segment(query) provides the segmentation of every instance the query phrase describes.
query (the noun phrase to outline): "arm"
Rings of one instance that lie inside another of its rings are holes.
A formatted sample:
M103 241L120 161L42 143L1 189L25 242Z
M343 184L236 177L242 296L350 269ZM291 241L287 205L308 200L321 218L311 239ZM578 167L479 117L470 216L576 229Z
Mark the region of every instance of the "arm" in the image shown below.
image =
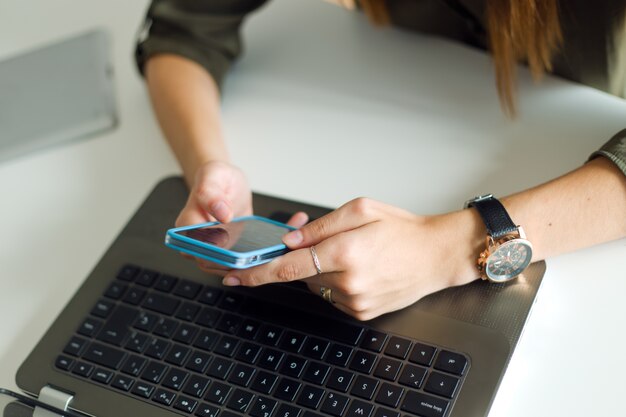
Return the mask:
M226 285L254 286L272 282L305 279L311 290L318 294L321 286L331 288L336 307L358 319L365 320L408 306L424 296L450 286L466 284L477 278L476 260L480 251L484 249L485 227L477 212L471 208L437 216L418 216L397 208L367 199L357 199L327 215L285 236L285 243L295 250L270 263L244 271L232 271L223 279ZM524 227L528 238L533 244L535 261L566 252L626 236L626 176L608 159L600 156L574 171L542 185L502 199L513 220ZM314 245L324 273L317 276L309 248Z

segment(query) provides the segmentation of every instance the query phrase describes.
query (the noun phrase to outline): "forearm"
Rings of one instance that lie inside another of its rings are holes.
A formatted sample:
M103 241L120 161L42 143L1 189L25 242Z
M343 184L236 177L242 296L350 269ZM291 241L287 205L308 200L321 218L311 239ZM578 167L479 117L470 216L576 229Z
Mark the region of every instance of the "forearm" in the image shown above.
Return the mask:
M191 186L198 168L208 161L228 161L228 155L221 130L219 92L215 82L209 73L201 66L185 58L169 54L162 54L151 57L145 67L145 73L152 104L160 126L182 169L187 183Z

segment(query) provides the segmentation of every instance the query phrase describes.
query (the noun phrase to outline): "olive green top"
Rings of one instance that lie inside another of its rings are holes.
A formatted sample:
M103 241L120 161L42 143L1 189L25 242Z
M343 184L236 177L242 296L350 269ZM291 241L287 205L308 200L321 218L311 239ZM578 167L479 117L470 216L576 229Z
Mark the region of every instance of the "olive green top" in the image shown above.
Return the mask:
M148 57L158 53L171 53L181 55L198 63L206 69L221 87L225 75L233 62L242 53L241 25L248 14L263 5L269 0L153 0L147 14L144 38L139 41L136 50L136 61L141 72ZM553 60L555 74L570 80L588 85L621 97L626 95L626 8L623 0L564 0L560 5L564 43ZM441 36L486 49L486 34L484 20L484 0L386 0L392 22L395 26ZM617 134L590 157L604 156L610 159L626 174L626 129Z

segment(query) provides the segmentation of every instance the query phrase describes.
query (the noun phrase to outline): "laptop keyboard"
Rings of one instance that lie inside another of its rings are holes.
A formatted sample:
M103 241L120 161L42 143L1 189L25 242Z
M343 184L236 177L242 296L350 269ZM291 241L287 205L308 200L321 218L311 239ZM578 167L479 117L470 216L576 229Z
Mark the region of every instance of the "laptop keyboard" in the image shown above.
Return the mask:
M448 417L469 369L469 361L463 354L430 344L381 332L364 325L326 318L220 288L200 284L133 265L125 265L56 359L55 368L182 414L203 417L399 417Z

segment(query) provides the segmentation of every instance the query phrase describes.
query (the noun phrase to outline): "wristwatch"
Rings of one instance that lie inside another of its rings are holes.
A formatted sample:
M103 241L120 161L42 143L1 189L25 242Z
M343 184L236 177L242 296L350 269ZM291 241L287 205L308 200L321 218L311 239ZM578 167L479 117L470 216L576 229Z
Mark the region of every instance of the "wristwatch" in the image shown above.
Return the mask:
M527 239L521 226L514 224L506 210L500 201L489 194L476 197L465 203L465 208L476 208L487 228L486 249L478 256L477 265L482 279L500 283L512 280L523 272L530 263L532 256L532 245Z

